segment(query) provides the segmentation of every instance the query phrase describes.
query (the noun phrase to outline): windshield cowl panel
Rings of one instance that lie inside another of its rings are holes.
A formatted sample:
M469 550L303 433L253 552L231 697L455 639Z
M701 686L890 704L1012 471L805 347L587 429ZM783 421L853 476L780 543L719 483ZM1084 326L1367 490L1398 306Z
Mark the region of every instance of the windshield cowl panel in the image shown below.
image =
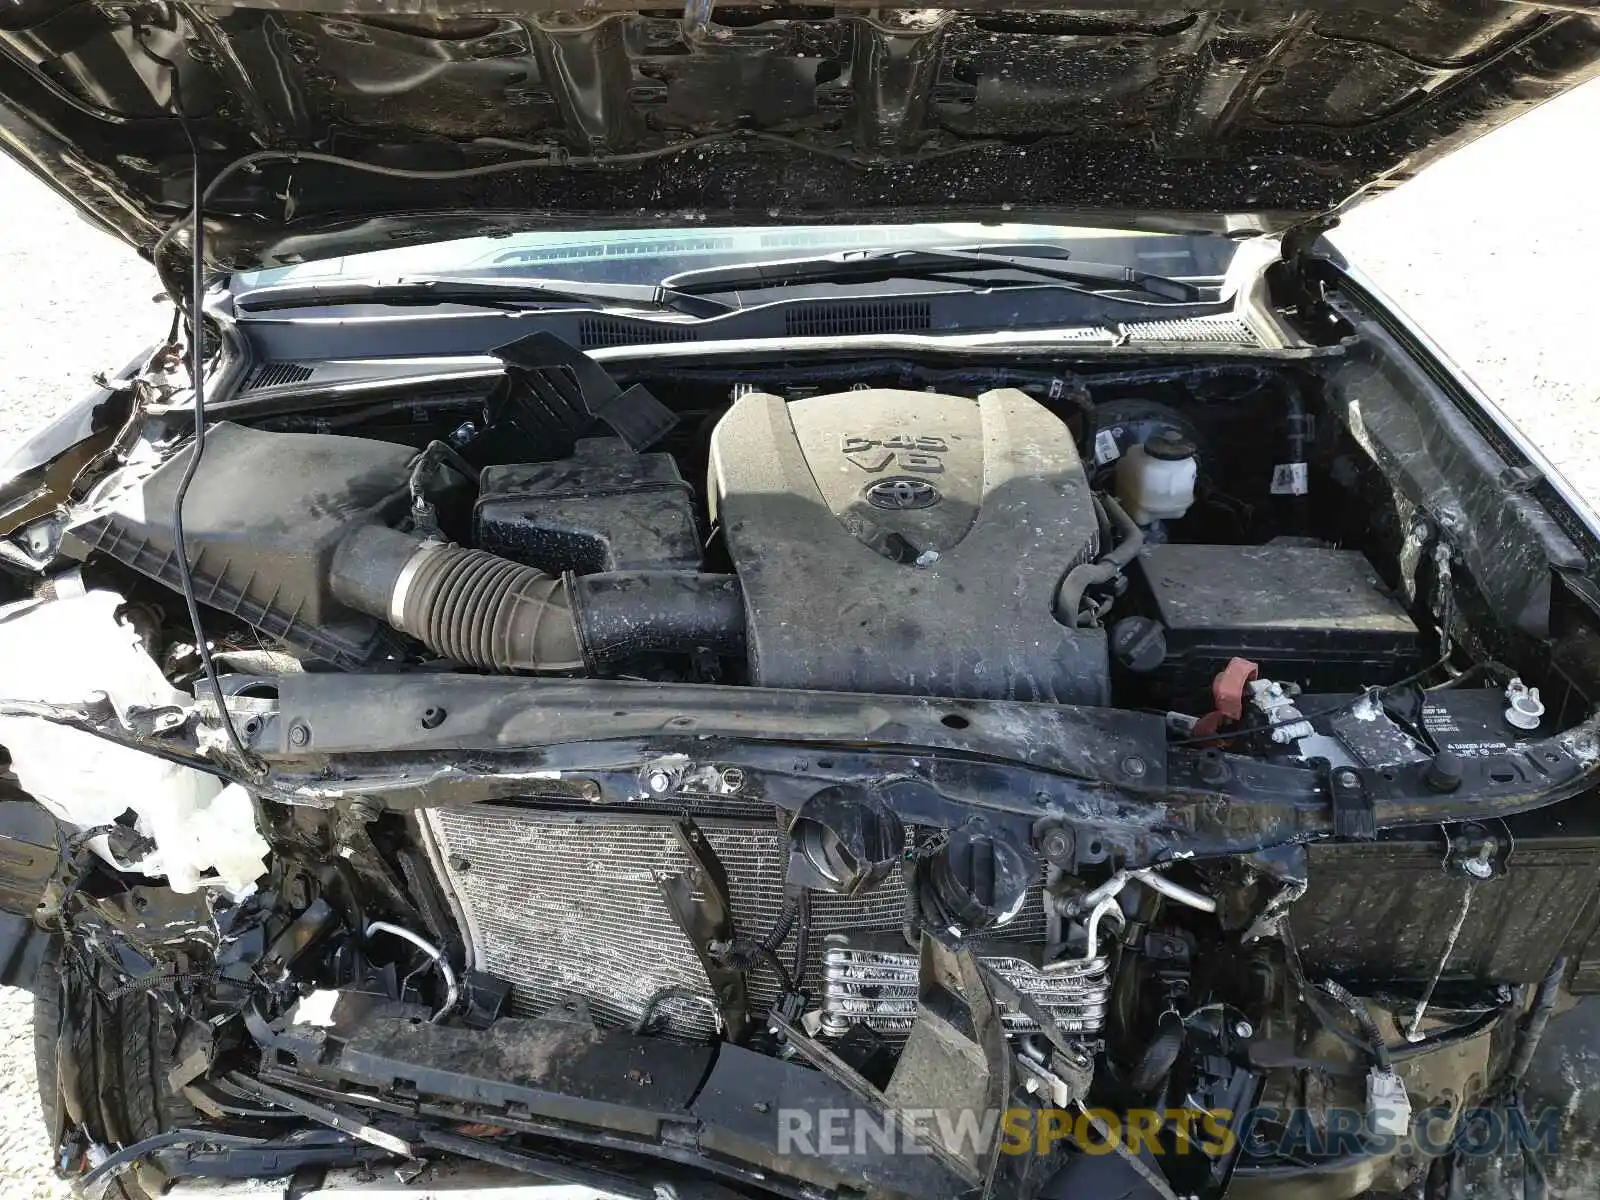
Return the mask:
M235 273L229 287L239 297L261 288L304 283L388 282L416 275L461 274L517 280L556 280L594 284L656 284L667 276L693 270L812 257L849 251L887 251L1006 244L1017 254L1114 264L1152 275L1179 277L1222 275L1233 255L1235 242L1213 235L1186 236L1033 224L991 225L965 222L938 224L740 227L586 232L529 232L500 237L461 238L352 255L267 270Z

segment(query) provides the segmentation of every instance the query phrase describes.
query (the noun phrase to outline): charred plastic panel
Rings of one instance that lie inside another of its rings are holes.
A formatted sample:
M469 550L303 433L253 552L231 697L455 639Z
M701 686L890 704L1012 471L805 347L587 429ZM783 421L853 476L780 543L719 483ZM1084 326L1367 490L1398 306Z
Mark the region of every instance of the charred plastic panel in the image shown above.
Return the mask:
M1001 389L972 400L926 393L871 389L795 401L755 392L738 400L713 433L711 474L718 518L745 593L752 682L765 686L1102 704L1110 687L1104 631L1066 628L1052 616L1054 597L1064 573L1098 553L1098 530L1087 478L1070 433L1058 419L1017 389Z
M325 163L264 161L218 185L212 247L243 262L391 244L472 212L477 234L497 215L562 213L592 227L677 221L685 209L765 221L976 212L1142 212L1195 223L1194 214L1265 213L1268 225L1331 206L1375 179L1406 176L1427 161L1594 74L1600 58L1600 17L1481 0L1384 8L1100 9L1090 12L961 8L707 9L700 20L608 1L574 13L542 1L510 10L482 0L428 0L399 13L381 0L264 0L240 6L175 6L171 27L144 31L151 50L174 60L188 110L206 121L209 179L228 161L264 146L338 152L422 172L523 160L531 169L456 179L375 178ZM186 144L172 112L173 80L129 33L130 9L31 1L11 8L0 30L0 120L10 140L90 212L146 247L185 205Z
M35 916L50 881L62 866L58 849L63 830L49 814L16 786L16 779L4 766L0 766L0 985L30 987L49 937L35 925Z
M475 510L475 546L556 575L564 571L696 570L701 563L700 540L695 520L693 493L669 454L635 454L617 438L579 439L572 456L556 462L496 465L483 468Z
M580 1005L537 1019L505 1018L484 1032L428 1025L370 994L335 993L332 1023L305 1037L306 1026L292 1025L270 1045L268 1069L275 1083L289 1085L309 1079L448 1102L466 1113L496 1114L512 1127L603 1136L611 1148L681 1161L701 1153L721 1159L723 1172L755 1182L796 1175L827 1194L867 1194L889 1198L956 1195L962 1186L931 1154L885 1154L872 1145L835 1155L801 1157L782 1133L787 1112L846 1111L862 1099L825 1073L736 1046L695 1045L594 1027ZM451 1150L474 1142L459 1138L434 1144ZM638 1185L610 1175L634 1195ZM233 1077L249 1091L255 1085L242 1075Z
M1401 831L1374 845L1328 843L1309 846L1310 888L1291 910L1291 923L1308 970L1344 978L1425 981L1437 974L1447 980L1536 983L1582 930L1578 926L1594 896L1600 844L1593 836L1571 836L1531 813L1519 824L1494 823L1483 827L1483 838L1497 843L1483 859L1490 867L1465 869L1465 862L1480 851L1476 846L1461 848L1472 827L1454 826L1455 847L1447 844L1437 831Z
M222 422L208 433L206 453L184 498L185 543L200 603L238 615L256 627L347 669L373 660L391 644L391 634L378 622L335 601L329 589L329 569L335 548L350 531L404 505L407 469L416 452L410 447L361 438L314 434L270 433ZM63 539L66 553L82 558L101 553L175 589L178 585L172 503L193 448L191 443L142 479L119 474L97 493Z
M1428 519L1410 521L1400 559L1411 588L1437 566L1426 561L1444 547L1461 557L1476 585L1506 627L1539 639L1550 636L1553 570L1585 570L1587 559L1548 509L1532 496L1513 464L1469 413L1464 403L1388 329L1344 294L1331 298L1336 311L1355 326L1360 336L1326 376L1328 402L1394 485L1399 509Z

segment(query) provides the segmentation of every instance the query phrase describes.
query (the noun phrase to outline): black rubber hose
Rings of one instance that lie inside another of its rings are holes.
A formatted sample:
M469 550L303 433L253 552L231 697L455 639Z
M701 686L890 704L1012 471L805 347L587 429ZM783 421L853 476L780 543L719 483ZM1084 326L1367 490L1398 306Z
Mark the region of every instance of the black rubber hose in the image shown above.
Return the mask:
M1055 607L1056 620L1069 627L1077 627L1083 597L1088 588L1111 582L1136 558L1145 541L1143 532L1114 499L1108 496L1100 496L1095 499L1118 534L1119 541L1092 563L1081 564L1068 571L1057 592Z
M1140 1099L1148 1099L1166 1082L1184 1044L1185 1030L1182 1018L1176 1013L1168 1012L1162 1016L1155 1036L1149 1044L1140 1060L1128 1077L1127 1083L1130 1090Z
M1365 1037L1373 1060L1380 1070L1387 1072L1393 1069L1387 1046L1378 1025L1365 1005L1359 998L1336 981L1330 979L1319 982L1314 985L1340 1003L1349 1011Z
M1098 499L1117 534L1119 543L1101 555L1101 561L1113 563L1120 568L1128 566L1136 558L1144 543L1144 532L1114 498L1105 494Z
M775 952L780 948L793 929L799 916L800 904L800 892L790 891L786 896L778 918L773 927L762 940L762 944L769 950Z
M496 555L424 539L376 525L353 531L336 550L329 572L332 595L349 607L376 617L413 636L444 657L491 671L548 673L599 672L609 663L642 651L690 651L701 647L732 654L743 650L743 599L732 577L683 572L626 572L559 579Z
M1557 959L1539 986L1528 1012L1523 1021L1511 1054L1500 1081L1500 1091L1510 1093L1520 1086L1532 1062L1558 998L1567 967L1567 959L1563 957Z
M724 655L743 655L745 647L743 598L735 576L679 571L628 571L566 577L564 583L568 602L579 631L583 650L593 668L643 652L675 651L702 648Z
M445 656L459 662L502 671L568 672L583 669L587 664L562 582L537 570L485 552L444 545L424 551L412 560L411 573L399 602L396 624Z

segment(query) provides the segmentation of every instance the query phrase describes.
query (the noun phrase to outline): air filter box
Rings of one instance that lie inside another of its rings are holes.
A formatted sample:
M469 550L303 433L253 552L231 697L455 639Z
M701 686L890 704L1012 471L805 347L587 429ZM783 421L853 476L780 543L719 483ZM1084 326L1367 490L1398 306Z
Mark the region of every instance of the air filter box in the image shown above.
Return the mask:
M635 453L618 438L579 439L572 455L559 461L488 466L481 473L475 516L475 542L479 548L553 574L570 570L581 574L606 571L699 569L701 550L691 491L669 453Z
M392 646L395 636L380 622L339 605L328 592L329 564L336 545L357 525L397 517L405 510L408 467L417 452L408 446L334 435L268 432L224 422L207 430L205 453L184 500L185 541L196 594L201 603L236 616L263 631L344 668L363 666ZM66 531L62 550L81 559L98 552L175 589L180 587L172 516L175 492L193 449L191 442L140 480L130 469L115 476L89 500L90 513Z
M1164 544L1145 547L1138 561L1149 611L1165 628L1168 654L1152 678L1170 702L1196 712L1195 702L1208 697L1212 678L1235 656L1256 661L1265 677L1324 692L1351 691L1404 676L1423 664L1420 633L1401 604L1383 589L1372 565L1358 552L1280 541L1258 546Z

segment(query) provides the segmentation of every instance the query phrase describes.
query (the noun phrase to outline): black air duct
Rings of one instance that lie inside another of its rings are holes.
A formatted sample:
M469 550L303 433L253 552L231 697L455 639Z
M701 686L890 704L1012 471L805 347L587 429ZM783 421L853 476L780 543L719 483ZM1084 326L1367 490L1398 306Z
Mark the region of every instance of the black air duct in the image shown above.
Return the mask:
M743 603L734 577L679 571L606 573L558 578L489 553L438 542L374 525L352 531L336 552L329 577L333 596L350 608L382 619L448 658L485 669L509 672L594 672L639 652L708 649L733 655L743 653Z

